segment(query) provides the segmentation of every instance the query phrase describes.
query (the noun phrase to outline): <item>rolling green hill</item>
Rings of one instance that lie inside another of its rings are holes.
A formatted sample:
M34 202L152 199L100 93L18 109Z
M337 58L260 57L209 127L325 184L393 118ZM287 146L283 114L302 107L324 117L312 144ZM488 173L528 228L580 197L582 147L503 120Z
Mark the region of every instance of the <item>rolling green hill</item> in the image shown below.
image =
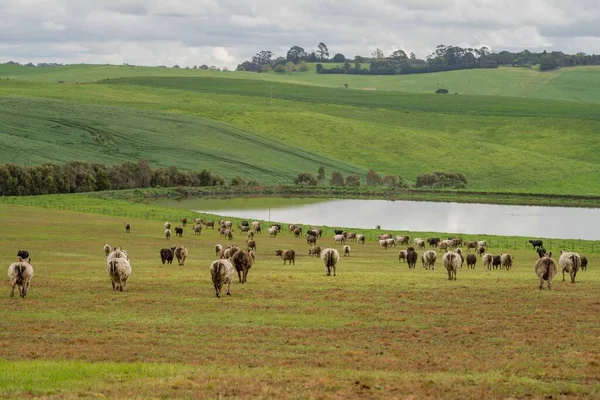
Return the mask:
M321 166L342 170L346 173L366 173L364 168L354 166L223 124L201 118L138 110L99 106L45 99L0 98L0 160L4 162L35 164L47 162L63 163L72 160L78 160L111 164L144 158L153 166L175 166L179 168L198 171L205 168L228 178L239 175L247 180L255 179L264 184L289 183L298 172L305 170L315 171ZM28 157L23 157L24 148Z
M476 95L555 99L600 102L600 66L565 68L549 72L540 72L536 69L506 67L495 69L478 69L436 73L388 76L328 75L316 74L315 64L311 64L311 70L307 72L295 72L290 74L237 72L229 72L178 68L99 65L72 65L52 67L34 68L15 65L0 64L0 78L55 83L59 81L69 82L88 83L106 79L137 77L176 77L193 78L202 77L250 80L265 82L291 83L312 86L342 88L347 83L352 90L375 89L379 91L398 91L416 93L431 93L440 88L446 88L452 93Z
M15 161L15 148L22 148L24 142L31 151L27 162L74 159L121 161L128 158L145 157L153 167L174 165L187 169L207 168L224 177L239 175L264 182L291 182L291 177L300 172L317 170L323 164L328 174L335 170L357 173L372 168L383 174L400 175L412 182L419 174L437 170L463 172L469 180L468 188L473 190L573 194L600 194L600 160L597 156L600 145L600 116L597 103L493 96L420 94L394 91L362 91L218 77L159 77L114 78L94 84L65 84L8 80L0 80L0 96L4 110L11 110L11 117L4 116L0 129L6 148L0 161ZM68 148L69 152L46 152L50 138L66 129L69 133L59 148ZM111 138L119 138L117 149L109 149L86 130L88 126ZM72 130L47 122L58 115L71 117L82 127ZM290 159L281 156L288 147L296 156ZM239 130L249 139L238 139ZM173 149L164 156L164 146Z

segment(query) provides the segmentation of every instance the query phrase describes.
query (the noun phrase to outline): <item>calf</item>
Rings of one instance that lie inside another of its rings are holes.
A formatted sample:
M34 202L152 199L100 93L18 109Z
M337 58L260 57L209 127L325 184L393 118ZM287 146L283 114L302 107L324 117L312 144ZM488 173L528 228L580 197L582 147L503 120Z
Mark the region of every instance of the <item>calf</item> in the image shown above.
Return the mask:
M472 254L468 254L466 258L467 264L469 269L474 269L477 261L477 259L476 255Z
M534 266L534 271L539 280L539 290L543 289L543 284L545 280L547 282L548 290L551 290L552 281L554 277L557 273L558 267L556 263L552 258L548 257L542 257L537 260Z
M12 288L10 296L13 297L15 289L18 285L19 293L20 297L23 298L27 295L30 287L30 283L34 273L33 267L29 263L25 261L20 261L11 264L8 269L8 279L10 280Z
M314 246L310 249L309 250L308 255L312 256L313 255L320 257L321 251L321 247L317 246Z
M179 236L177 237L182 237L183 233L183 228L181 227L175 227L175 231L176 237Z
M174 247L170 248L164 248L160 250L160 255L163 266L166 263L171 265L174 257L174 251L177 247Z

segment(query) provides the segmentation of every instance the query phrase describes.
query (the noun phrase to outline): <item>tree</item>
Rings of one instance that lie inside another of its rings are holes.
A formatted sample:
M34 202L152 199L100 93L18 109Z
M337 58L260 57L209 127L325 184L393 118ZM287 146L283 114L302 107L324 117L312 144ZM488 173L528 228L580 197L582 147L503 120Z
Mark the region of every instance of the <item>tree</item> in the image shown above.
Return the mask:
M344 179L342 175L339 171L334 171L331 176L330 183L333 186L344 186Z
M333 62L338 63L342 63L346 61L346 59L344 55L340 53L338 53L334 55L334 57L330 60Z
M542 57L540 65L540 71L546 71L555 69L559 67L559 64L556 58L551 55L546 55Z
M320 184L325 178L325 170L323 166L321 166L320 168L319 166L318 173L317 178L316 178Z
M309 71L309 66L307 62L305 61L301 61L298 67L298 70L301 72L305 72Z
M367 174L366 177L366 181L367 185L372 186L379 186L383 184L383 180L382 179L377 172L372 169L370 169Z
M371 54L373 59L378 60L385 58L385 56L382 50L378 48L376 48Z
M295 67L296 67L294 63L290 61L285 64L285 68L286 72L291 73L295 71Z
M317 54L318 59L321 61L327 61L329 57L329 52L327 46L322 42L321 41L318 45Z
M404 51L399 49L399 50L394 51L389 57L390 59L399 61L403 61L407 62L409 59L407 55Z
M360 185L360 176L356 175L351 175L347 176L345 184L350 187L359 187Z
M307 56L307 54L303 48L298 46L292 46L288 52L286 57L287 61L293 62L295 64L302 60L306 60Z
M246 184L245 180L242 178L238 176L237 176L233 178L232 179L230 185L233 186L245 186Z
M299 173L295 179L294 180L294 184L299 185L317 186L317 180L311 173L305 172L303 173Z
M270 64L263 64L261 67L261 68L260 72L264 73L268 72L272 70L272 68Z
M287 72L285 65L279 64L275 66L274 71L274 72L279 73L283 73Z
M272 61L273 54L271 51L267 51L263 50L256 54L252 59L252 63L258 65L258 66L267 64L272 65L273 65L273 59Z

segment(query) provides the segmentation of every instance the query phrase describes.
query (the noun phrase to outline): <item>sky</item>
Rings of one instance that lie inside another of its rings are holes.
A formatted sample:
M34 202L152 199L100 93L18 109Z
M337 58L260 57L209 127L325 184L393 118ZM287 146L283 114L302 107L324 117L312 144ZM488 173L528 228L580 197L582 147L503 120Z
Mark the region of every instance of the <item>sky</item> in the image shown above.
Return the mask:
M339 52L351 58L357 55L368 56L378 47L387 55L398 49L416 53L417 57L424 58L440 44L479 48L485 45L495 52L519 50L600 53L600 0L370 0L366 1L314 0L0 0L0 62L15 61L23 63L40 62L184 66L205 65L233 68L262 50L270 50L277 56L285 56L290 47L297 45L309 52L315 50L320 41L326 43L331 56Z

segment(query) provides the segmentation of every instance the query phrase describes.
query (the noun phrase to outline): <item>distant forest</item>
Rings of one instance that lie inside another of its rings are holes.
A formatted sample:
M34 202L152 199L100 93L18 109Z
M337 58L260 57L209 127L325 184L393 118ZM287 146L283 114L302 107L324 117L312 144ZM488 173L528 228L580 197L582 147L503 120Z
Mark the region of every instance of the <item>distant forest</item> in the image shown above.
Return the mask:
M539 65L542 72L562 67L588 65L600 65L600 55L582 53L568 54L559 51L535 53L525 50L516 53L505 51L497 53L492 52L486 47L478 48L464 48L456 46L439 45L434 52L430 54L424 59L418 59L414 53L407 54L404 50L397 50L386 56L381 49L375 49L369 57L357 55L352 58L347 58L344 54L338 53L331 57L327 47L322 41L314 51L308 52L300 46L292 46L284 57L275 57L271 51L265 50L259 52L250 60L244 62L237 67L237 71L266 72L272 71L283 73L308 70L308 63L317 63L317 73L327 74L387 75L425 73L480 68L496 68L500 66L529 67ZM337 65L327 68L326 63L333 63Z

